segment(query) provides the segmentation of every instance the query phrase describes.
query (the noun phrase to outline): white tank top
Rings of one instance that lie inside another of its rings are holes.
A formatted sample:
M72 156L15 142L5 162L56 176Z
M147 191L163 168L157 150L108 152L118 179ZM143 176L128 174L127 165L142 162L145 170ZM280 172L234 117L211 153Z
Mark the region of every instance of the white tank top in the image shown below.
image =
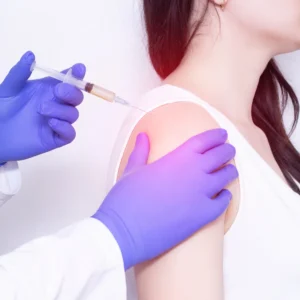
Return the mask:
M300 196L291 190L287 185L277 174L262 158L239 132L229 119L195 95L183 89L169 85L163 85L147 93L139 103L139 107L148 112L162 105L178 102L191 102L199 105L206 110L216 121L220 126L228 131L230 143L235 146L237 152L235 161L240 177L240 201L238 213L232 226L224 236L224 280L225 300L300 300ZM146 113L134 109L129 115L120 132L112 154L108 178L108 190L112 187L116 181L119 165L124 151L133 129ZM137 300L133 274L129 271L128 278L128 300Z

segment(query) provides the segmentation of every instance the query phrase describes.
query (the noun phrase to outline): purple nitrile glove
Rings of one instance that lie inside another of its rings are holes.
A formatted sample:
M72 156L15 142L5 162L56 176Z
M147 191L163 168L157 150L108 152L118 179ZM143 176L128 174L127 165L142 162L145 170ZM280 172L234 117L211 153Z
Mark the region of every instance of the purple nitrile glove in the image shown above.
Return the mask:
M180 243L204 226L219 217L226 209L232 197L230 192L223 189L238 176L236 168L232 165L227 165L219 170L223 165L235 157L235 148L229 144L224 144L227 139L227 132L221 128L203 133L192 138L172 152L147 166L149 142L146 134L140 134L137 139L136 145L129 159L128 164L122 177L111 190L97 212L93 217L104 223L111 232L119 245L123 256L125 269L158 256Z
M50 151L68 144L74 140L75 136L75 131L72 125L77 119L79 114L76 108L83 100L83 95L80 90L68 84L60 83L56 80L49 77L37 80L28 80L31 74L30 68L35 59L33 52L27 52L22 57L18 63L12 68L0 87L0 162L22 160ZM72 67L72 72L76 77L83 78L85 74L85 66L81 64L77 64Z

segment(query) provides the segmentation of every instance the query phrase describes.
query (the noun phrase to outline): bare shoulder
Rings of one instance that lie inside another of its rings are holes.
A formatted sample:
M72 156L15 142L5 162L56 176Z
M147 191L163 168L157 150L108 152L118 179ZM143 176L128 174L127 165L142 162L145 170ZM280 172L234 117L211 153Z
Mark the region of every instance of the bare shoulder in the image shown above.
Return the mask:
M127 163L128 158L134 146L136 137L140 132L144 132L148 134L150 141L151 148L148 162L150 163L173 150L193 136L210 129L218 128L220 127L216 120L201 106L190 102L177 102L175 103L167 104L159 107L147 113L137 124L132 132L123 155L119 169L119 176L121 175ZM228 188L233 194L233 200L230 207L227 212L225 227L230 227L230 225L233 221L237 207L236 202L239 188L237 183L233 183Z
M211 117L207 111L200 106L193 103L185 102L177 102L175 103L167 104L159 107L147 113L137 124L131 134L130 138L123 156L125 164L132 149L133 149L136 137L140 132L144 132L148 134L151 144L151 148L149 162L155 160L174 149L192 136L200 133L209 129L218 128L219 126L215 120Z

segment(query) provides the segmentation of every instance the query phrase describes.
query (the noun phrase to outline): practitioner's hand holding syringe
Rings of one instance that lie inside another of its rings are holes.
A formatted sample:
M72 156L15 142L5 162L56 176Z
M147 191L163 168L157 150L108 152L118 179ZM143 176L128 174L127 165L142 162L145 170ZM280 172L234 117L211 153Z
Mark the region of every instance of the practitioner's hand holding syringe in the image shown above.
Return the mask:
M78 118L78 111L75 107L83 101L83 94L79 89L66 83L60 83L56 80L48 77L36 80L28 80L31 74L31 67L36 58L32 52L27 52L15 66L11 70L0 86L0 139L1 143L0 152L0 164L9 161L23 160L49 151L68 144L74 140L75 136L75 131L72 125ZM72 67L73 74L82 79L85 74L85 66L81 64L77 64Z

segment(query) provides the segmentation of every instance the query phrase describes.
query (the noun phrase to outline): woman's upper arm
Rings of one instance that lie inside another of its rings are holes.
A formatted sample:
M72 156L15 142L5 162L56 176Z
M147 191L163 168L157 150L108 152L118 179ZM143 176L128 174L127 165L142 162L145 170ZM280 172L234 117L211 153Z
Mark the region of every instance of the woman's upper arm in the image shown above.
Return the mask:
M222 274L223 256L224 215L201 230L192 237L167 253L152 261L136 267L136 277L139 296L138 300L181 300L185 299L194 300L220 300L223 296L223 278ZM149 162L156 160L174 149L191 137L206 130L219 127L217 123L200 107L190 103L177 103L163 106L147 114L137 125L132 134L123 157L119 172L121 175L134 144L136 135L140 132L145 132L149 135L151 148L149 158Z

